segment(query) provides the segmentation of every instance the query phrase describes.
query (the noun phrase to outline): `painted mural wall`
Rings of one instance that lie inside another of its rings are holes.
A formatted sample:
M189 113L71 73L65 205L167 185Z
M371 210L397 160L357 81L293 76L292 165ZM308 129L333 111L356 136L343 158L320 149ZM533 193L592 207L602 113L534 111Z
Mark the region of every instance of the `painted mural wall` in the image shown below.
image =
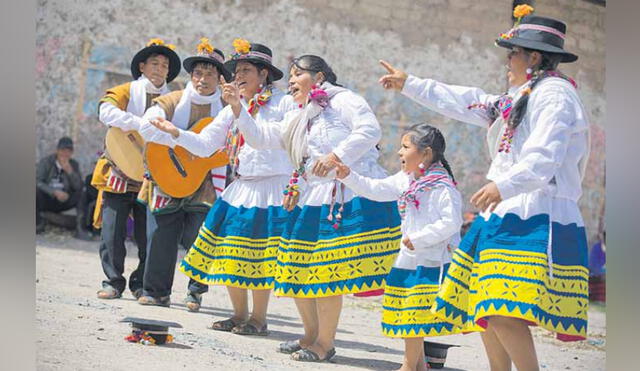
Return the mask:
M391 173L399 168L396 152L402 130L413 123L428 122L440 127L447 140L447 154L465 199L484 184L489 158L484 142L484 130L431 113L399 94L385 91L376 83L383 71L377 60L385 59L410 73L454 84L479 86L490 92L499 93L505 90L505 51L492 43L497 35L510 27L512 1L502 0L467 1L463 0L332 0L322 1L300 0L189 0L152 0L93 2L74 0L39 0L37 13L36 66L37 158L52 151L59 136L70 135L76 142L76 155L85 173L89 172L102 147L105 128L97 119L97 102L106 88L130 80L130 60L149 38L158 37L177 46L177 52L183 58L193 53L199 37L208 37L214 46L230 54L232 39L241 37L270 46L274 52L274 63L284 69L294 56L308 53L321 55L332 65L339 82L363 95L374 110L383 128L381 162ZM604 207L605 79L604 24L605 8L583 0L546 0L535 3L537 14L560 18L568 24L566 47L580 56L579 62L562 67L564 72L575 78L592 123L592 147L581 206L590 239L594 239L601 228ZM187 74L183 71L171 87L180 88L186 82ZM287 75L278 85L285 88Z

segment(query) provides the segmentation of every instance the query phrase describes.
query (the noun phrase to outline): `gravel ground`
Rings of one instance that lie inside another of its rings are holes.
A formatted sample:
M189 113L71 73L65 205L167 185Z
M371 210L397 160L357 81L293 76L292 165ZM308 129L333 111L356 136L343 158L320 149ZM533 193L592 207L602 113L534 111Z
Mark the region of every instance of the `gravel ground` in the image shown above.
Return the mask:
M98 254L98 242L85 242L72 238L69 232L50 228L43 234L37 236L36 257L36 324L37 328L36 361L38 370L175 370L186 369L265 370L393 370L399 368L402 360L403 344L402 340L386 338L381 333L379 324L381 312L380 298L365 298L345 297L336 343L337 355L331 363L317 364L298 363L275 351L279 342L294 339L303 331L292 299L271 297L269 327L271 332L269 337L246 337L206 329L211 322L229 317L231 307L225 288L213 286L205 296L200 313L189 313L181 302L186 293L187 277L176 270L171 308L139 306L128 291L119 300L98 300L95 294L103 277ZM533 329L542 370L605 370L606 314L602 306L592 305L589 312L589 337L587 341L572 343L558 342L550 333L537 328ZM184 328L170 329L175 338L173 343L165 346L147 346L125 342L124 338L130 331L129 324L118 321L127 316L132 316L179 322ZM441 337L433 340L461 345L449 350L445 370L488 370L488 363L478 334ZM128 245L125 278L134 268L137 258L134 245Z

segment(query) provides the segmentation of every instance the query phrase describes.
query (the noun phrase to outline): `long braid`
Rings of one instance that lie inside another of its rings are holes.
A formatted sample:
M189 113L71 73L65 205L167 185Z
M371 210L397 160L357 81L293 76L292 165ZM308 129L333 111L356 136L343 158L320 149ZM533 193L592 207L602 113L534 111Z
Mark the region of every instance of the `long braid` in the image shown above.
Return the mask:
M456 182L451 168L447 160L445 158L443 153L440 157L440 161L445 169L446 169L453 181Z
M530 86L531 92L535 87L535 86L549 76L544 72L555 70L560 62L560 56L547 53L541 53L542 59L539 65L537 66L532 78ZM527 110L528 102L530 94L526 94L521 97L514 105L508 118L507 123L510 128L515 129L521 122ZM530 54L531 50L525 50L526 53Z

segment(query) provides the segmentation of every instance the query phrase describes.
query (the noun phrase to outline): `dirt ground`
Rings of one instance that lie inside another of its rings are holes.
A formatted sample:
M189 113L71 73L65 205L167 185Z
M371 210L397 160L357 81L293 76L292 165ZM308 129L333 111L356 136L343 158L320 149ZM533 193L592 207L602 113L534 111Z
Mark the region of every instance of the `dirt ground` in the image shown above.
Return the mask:
M292 299L271 297L269 327L271 334L267 337L248 337L206 329L212 321L230 317L231 309L226 289L214 285L204 297L203 307L199 313L189 313L181 302L186 293L187 277L176 270L171 308L140 306L128 291L120 299L108 301L97 299L95 294L103 277L98 254L98 242L85 242L72 238L69 232L49 228L45 234L37 235L36 258L36 326L37 330L36 361L38 370L202 370L206 369L243 370L393 370L400 367L403 351L403 341L384 337L380 331L381 298L365 298L345 297L336 343L337 356L329 363L318 364L298 363L275 351L279 342L297 338L303 331ZM560 343L547 332L535 327L534 334L542 370L605 370L606 333L604 307L592 305L589 312L589 337L587 341L572 343ZM130 331L130 324L118 322L126 315L179 322L184 328L171 329L175 343L163 346L148 346L126 342L124 338ZM433 340L461 346L449 350L445 370L488 370L488 363L478 334L441 337ZM128 245L125 277L133 270L137 259L134 245Z

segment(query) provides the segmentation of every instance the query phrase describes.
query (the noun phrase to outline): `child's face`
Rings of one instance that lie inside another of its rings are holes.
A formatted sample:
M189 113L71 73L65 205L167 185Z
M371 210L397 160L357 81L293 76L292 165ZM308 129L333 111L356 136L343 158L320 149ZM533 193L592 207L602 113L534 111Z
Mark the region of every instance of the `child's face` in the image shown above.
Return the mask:
M401 140L401 147L398 152L401 162L401 169L405 172L412 173L416 176L420 175L419 163L423 163L425 165L425 169L429 164L428 160L431 152L431 148L427 148L426 151L419 151L418 147L411 142L411 134L405 134Z

